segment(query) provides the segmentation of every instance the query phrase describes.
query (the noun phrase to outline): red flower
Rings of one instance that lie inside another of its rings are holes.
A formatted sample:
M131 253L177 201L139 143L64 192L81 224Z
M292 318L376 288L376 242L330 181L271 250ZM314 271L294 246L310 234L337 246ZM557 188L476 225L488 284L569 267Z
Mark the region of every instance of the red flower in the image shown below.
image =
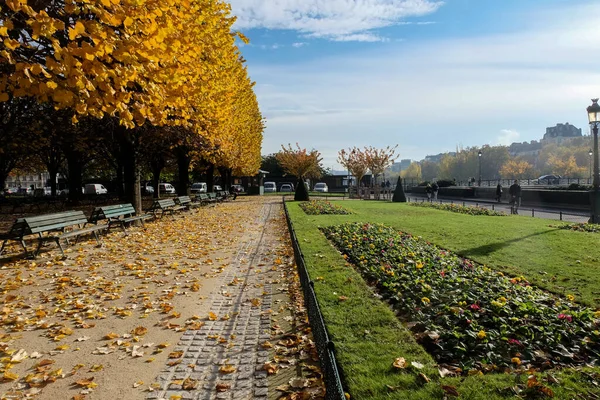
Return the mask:
M558 319L565 320L569 321L567 322L572 322L572 316L564 314L563 315L562 313L558 315Z
M482 309L480 307L480 306L477 305L477 304L473 304L468 307L472 310L475 311Z

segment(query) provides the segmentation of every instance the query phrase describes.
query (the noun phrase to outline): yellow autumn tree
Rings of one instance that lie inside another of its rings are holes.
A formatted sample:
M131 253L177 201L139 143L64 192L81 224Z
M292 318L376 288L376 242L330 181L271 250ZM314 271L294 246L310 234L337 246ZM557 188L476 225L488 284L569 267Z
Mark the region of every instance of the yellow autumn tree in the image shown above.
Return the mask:
M282 145L282 150L276 154L276 158L286 173L296 176L298 180L295 196L295 200L300 201L304 201L308 200L308 192L304 185L304 178L319 178L321 175L321 165L322 159L320 153L314 149L309 152L306 148L301 148L297 142L295 150L289 143L287 147Z
M521 179L526 178L531 176L533 171L533 166L526 161L515 159L510 159L500 168L500 173L502 177L512 179Z
M362 178L366 175L368 168L365 152L360 149L356 147L347 150L341 149L338 153L338 162L353 175L356 179L357 186L360 185Z
M364 151L366 163L373 176L372 184L375 184L378 176L383 173L386 168L394 162L395 156L395 152L398 146L397 145L392 147L388 145L386 148L378 149L372 146L366 147Z

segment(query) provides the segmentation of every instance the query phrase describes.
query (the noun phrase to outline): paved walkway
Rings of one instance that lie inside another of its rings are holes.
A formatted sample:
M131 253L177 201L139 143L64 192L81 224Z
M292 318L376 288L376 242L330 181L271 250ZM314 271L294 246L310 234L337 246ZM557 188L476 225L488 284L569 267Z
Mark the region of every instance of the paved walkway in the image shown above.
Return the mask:
M269 249L272 244L272 239L268 224L269 220L281 212L281 203L269 202L263 204L259 215L254 222L255 228L246 232L243 243L231 263L220 277L220 285L209 297L214 320L209 320L197 331L188 331L184 333L174 352L183 352L182 363L171 366L167 365L157 379L161 386L160 390L150 393L146 399L196 399L200 400L219 399L266 399L268 394L267 372L263 368L269 357L269 352L260 345L270 340L270 310L272 306L272 286L269 282L269 272L261 270L260 266L270 261Z

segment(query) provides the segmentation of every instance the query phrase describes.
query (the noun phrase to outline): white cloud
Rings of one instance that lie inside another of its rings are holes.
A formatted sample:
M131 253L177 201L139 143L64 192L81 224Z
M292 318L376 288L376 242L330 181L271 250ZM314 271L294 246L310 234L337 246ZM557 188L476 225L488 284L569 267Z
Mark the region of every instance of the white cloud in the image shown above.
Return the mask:
M306 42L296 42L292 44L293 47L298 48L308 45L308 43Z
M507 146L514 142L518 141L520 137L520 133L514 130L508 129L502 129L499 135L498 136L495 144Z
M444 2L436 0L265 0L230 0L233 14L237 16L236 29L259 28L291 30L299 32L308 37L336 40L359 40L367 38L370 42L375 37L371 30L402 24L405 18L431 14L441 7Z
M327 165L335 163L337 151L342 148L370 145L381 147L398 143L401 158L422 159L425 155L454 150L458 143L470 146L540 139L548 126L567 121L587 131L586 107L590 104L589 98L600 96L600 60L589 56L600 52L600 42L588 39L600 36L600 27L594 17L600 13L600 5L586 10L570 6L562 11L560 19L540 13L536 15L538 28L515 33L475 38L441 39L418 42L392 43L376 48L362 49L357 53L306 60L292 65L278 64L249 64L250 75L257 83L256 90L262 111L267 120L263 149L264 154L278 151L281 143L296 143L321 150Z

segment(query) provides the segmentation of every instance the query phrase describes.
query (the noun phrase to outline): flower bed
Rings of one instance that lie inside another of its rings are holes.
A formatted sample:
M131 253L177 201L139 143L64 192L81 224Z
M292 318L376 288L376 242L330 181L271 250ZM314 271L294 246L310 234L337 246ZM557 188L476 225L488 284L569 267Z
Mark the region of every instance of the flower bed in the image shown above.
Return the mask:
M483 207L469 206L463 206L455 204L442 203L424 202L420 203L416 202L411 203L412 206L433 208L437 209L465 214L474 215L499 216L506 216L507 214L503 212L499 212L487 209Z
M313 215L323 215L328 214L347 215L352 213L350 211L342 207L323 200L313 200L309 202L303 202L299 204L306 214Z
M576 224L551 225L551 227L567 230L596 233L600 233L600 225L596 224L584 223L574 223Z
M334 243L348 261L354 264L369 281L376 283L381 293L398 309L417 339L440 363L464 370L492 370L508 368L546 368L558 365L595 365L600 351L600 312L576 305L572 295L561 298L531 286L524 277L512 278L441 249L423 240L382 225L351 223L322 229L328 239Z

